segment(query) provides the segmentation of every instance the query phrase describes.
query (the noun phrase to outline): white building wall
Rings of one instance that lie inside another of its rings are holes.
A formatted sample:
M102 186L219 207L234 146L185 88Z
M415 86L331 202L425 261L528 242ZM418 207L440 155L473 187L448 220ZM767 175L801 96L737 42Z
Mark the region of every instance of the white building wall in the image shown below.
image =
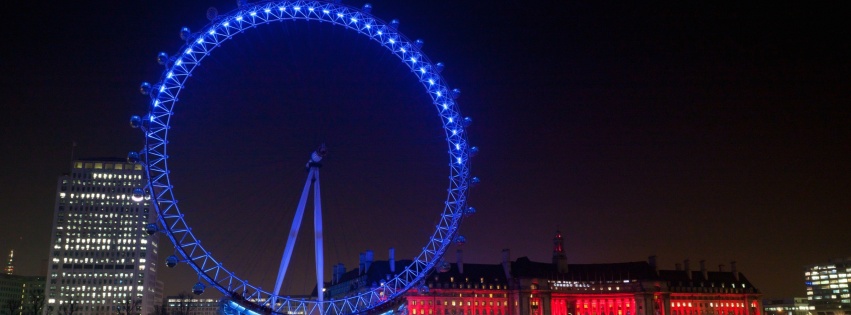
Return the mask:
M147 235L144 227L157 218L148 196L135 201L133 197L134 189L144 187L144 175L141 165L128 163L122 159L111 158L94 160L77 160L72 162L70 173L58 178L48 266L45 288L45 314L62 314L64 309L73 308L75 315L139 314L146 315L153 311L154 291L156 284L157 238ZM131 304L138 304L136 310L125 311Z

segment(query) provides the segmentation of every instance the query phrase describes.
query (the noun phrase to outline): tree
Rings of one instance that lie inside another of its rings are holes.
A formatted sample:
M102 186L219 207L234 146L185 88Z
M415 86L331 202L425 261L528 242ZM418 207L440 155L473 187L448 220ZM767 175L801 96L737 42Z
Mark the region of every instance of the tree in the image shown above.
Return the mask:
M11 299L7 300L4 306L5 309L8 310L8 314L11 315L15 315L19 310L21 306L21 300Z
M139 315L141 310L140 310L142 302L140 299L135 299L128 297L117 305L117 313L120 315Z
M79 308L77 300L76 300L72 298L72 299L62 304L59 308L59 314L64 315L73 315L77 310L78 312Z
M189 315L194 309L196 305L191 301L195 298L195 294L185 291L178 294L177 297L179 301L176 308L171 315Z
M166 304L163 304L159 306L154 308L154 310L150 313L147 315L169 315L167 311L167 307Z
M28 308L31 315L40 315L44 306L44 291L40 290L30 290L29 295Z

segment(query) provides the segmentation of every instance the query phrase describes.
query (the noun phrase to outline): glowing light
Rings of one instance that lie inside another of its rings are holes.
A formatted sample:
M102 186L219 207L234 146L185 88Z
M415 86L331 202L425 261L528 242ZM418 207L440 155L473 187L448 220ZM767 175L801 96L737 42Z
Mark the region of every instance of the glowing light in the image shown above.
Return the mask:
M355 23L358 22L357 18L353 17L352 18L351 16L350 21Z
M449 124L450 123L454 122L454 118L450 117L448 119Z
M436 82L432 79L429 79L428 81L430 85L434 85L435 83Z
M456 150L460 150L460 144L455 144L455 146Z
M441 91L437 91L436 94L439 98L440 97L442 96L442 92ZM444 103L444 109L446 105Z
M271 11L272 10L267 8L265 9L264 10L265 13L270 13Z
M383 32L382 31L378 31L377 34L379 35L383 35Z
M295 5L294 10L299 11L300 11L301 7L300 6L296 6Z
M455 135L457 135L458 131L456 130L452 130L452 134Z
M337 13L337 17L338 17L342 18L343 16L343 14L341 13Z
M463 158L459 157L457 159L457 164L462 164L462 159Z
M215 34L215 30L213 29L212 29L209 31L208 32L209 35L213 35Z
M419 71L420 69L421 74L425 74L426 71L424 67L420 67Z
M414 57L411 57L410 59L412 63L416 63L417 61L418 60Z
M310 12L314 12L315 9L313 7L309 7L308 9Z
M278 7L279 11L283 11L286 9L283 7Z
M366 24L365 27L365 28L370 29L371 29L371 25L370 24Z
M242 21L243 19L243 17L241 16L237 16L236 19L238 21Z
M407 52L405 48L403 47L399 49L401 50L400 51L404 53L406 53Z
M394 44L397 42L393 39L391 37L388 41L389 43Z
M226 27L230 25L230 23L228 22L224 22L223 25L224 26Z
M189 48L185 50L185 54L190 54L194 51L190 48Z
M173 77L173 72L169 72L167 75L167 79L168 77L169 79Z
M201 38L199 38L196 42L196 43L201 44L203 43L203 39Z
M330 10L324 9L321 11L325 14L329 14L331 12L329 11Z

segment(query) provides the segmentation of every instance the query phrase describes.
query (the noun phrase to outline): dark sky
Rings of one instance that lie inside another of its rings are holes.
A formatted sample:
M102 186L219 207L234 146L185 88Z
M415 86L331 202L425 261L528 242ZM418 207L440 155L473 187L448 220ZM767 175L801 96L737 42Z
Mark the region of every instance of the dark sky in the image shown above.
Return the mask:
M637 261L657 254L662 268L673 269L676 262L706 260L710 268L736 260L740 270L768 297L803 296L803 266L850 254L847 245L851 235L851 108L851 41L848 11L826 3L771 4L683 3L664 5L612 4L601 2L542 1L538 2L440 1L373 1L373 14L384 20L398 18L407 37L424 39L428 58L448 65L443 74L449 84L464 91L459 101L463 115L473 117L468 139L483 152L473 160L473 173L484 181L470 193L470 202L479 212L463 224L465 261L495 264L503 248L538 261L550 260L552 234L558 227L564 233L570 263ZM341 261L354 268L358 252L371 248L379 259L387 259L386 248L395 246L398 259L413 257L432 231L445 196L447 169L446 147L435 111L413 76L396 58L365 37L332 25L301 21L260 26L221 46L193 74L176 107L169 141L173 184L188 222L216 257L253 282L270 289L305 174L303 164L318 143L327 142L330 152L321 173L328 265ZM4 47L0 52L2 102L0 184L0 252L16 249L20 274L38 274L40 261L47 258L56 177L69 170L72 141L76 141L75 157L120 156L141 148L142 135L127 124L130 114L144 114L147 99L136 90L142 81L156 82L163 69L154 61L159 50L175 54L182 43L177 32L183 25L197 31L206 23L205 10L213 5L224 13L236 8L234 1L137 1L19 2L17 10L3 13ZM311 216L306 217L287 289L297 294L311 287ZM196 278L186 265L160 273L168 294L188 290ZM162 257L170 254L169 246L163 245Z

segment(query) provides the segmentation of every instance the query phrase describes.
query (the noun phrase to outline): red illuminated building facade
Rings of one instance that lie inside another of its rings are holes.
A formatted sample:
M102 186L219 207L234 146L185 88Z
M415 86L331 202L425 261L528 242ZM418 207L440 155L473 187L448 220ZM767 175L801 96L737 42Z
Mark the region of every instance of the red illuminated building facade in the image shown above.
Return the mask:
M423 285L408 292L403 300L392 307L410 315L762 315L761 294L732 264L729 272L720 265L718 271L707 271L702 260L698 270L691 270L688 259L673 270L658 270L654 256L645 261L599 264L568 264L562 236L558 231L554 239L553 262L533 262L524 256L512 262L508 250L504 250L502 262L498 264L464 264L459 250L456 263L440 268L427 278ZM391 261L372 261L371 254L362 257L362 262L358 269L347 272L339 265L335 268L334 281L326 287L331 296L345 295L368 286L380 285L382 280L404 268L406 262L393 262L391 253Z

